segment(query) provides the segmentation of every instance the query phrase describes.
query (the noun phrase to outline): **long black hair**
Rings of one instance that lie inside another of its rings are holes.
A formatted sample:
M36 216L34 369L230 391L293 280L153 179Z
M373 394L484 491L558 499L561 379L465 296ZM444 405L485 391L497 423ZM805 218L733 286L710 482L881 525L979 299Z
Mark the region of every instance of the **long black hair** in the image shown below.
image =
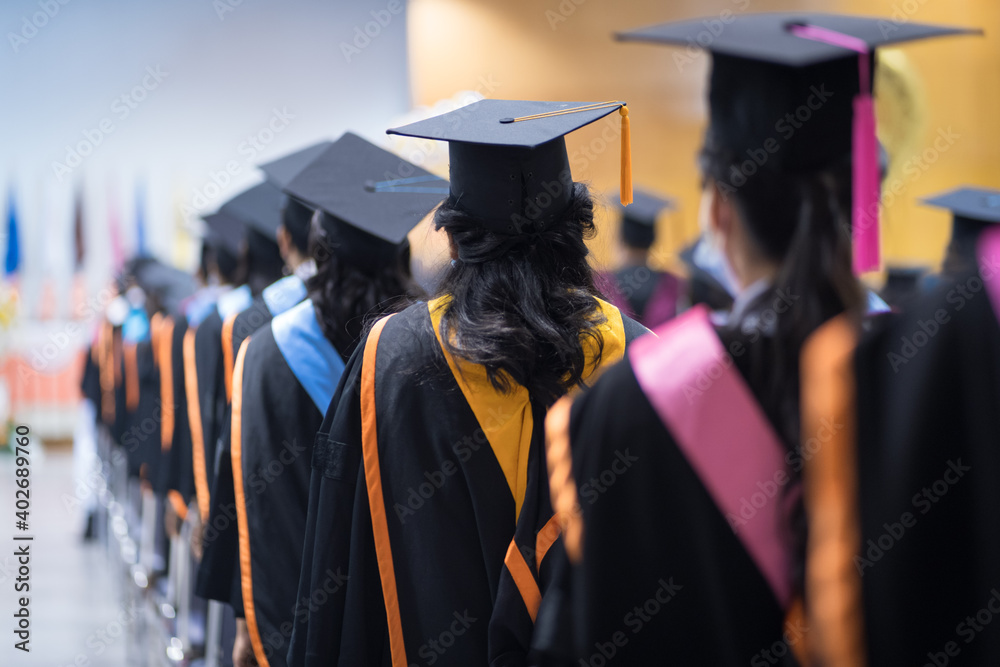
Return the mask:
M771 310L761 341L759 358L750 359L748 382L759 391L765 408L770 412L782 438L790 446L795 446L800 438L798 393L799 383L799 353L808 336L830 318L845 312L860 316L864 300L860 284L852 273L850 223L851 199L851 168L849 159L824 171L792 174L763 169L750 176L737 188L730 186L728 177L742 160L713 146L710 133L699 159L704 177L718 188L721 196L731 201L740 216L757 251L779 267L772 287L741 311L746 317L728 326L743 329L764 327L758 315L784 295L791 301L787 308Z
M405 241L397 250L363 262L352 261L359 255L341 251L337 241L330 233L336 224L329 215L322 211L316 211L310 224L309 251L316 264L316 272L307 282L307 289L314 306L321 331L345 360L351 355L367 327L380 316L401 310L411 303L414 296L420 296L419 289L411 279L409 243Z
M510 393L516 384L527 388L532 398L548 406L583 379L588 371L585 344L588 337L596 346L598 364L604 343L598 327L603 321L594 298L596 291L585 242L595 234L593 202L586 186L575 182L571 203L565 213L539 230L524 232L515 237L493 233L457 207L452 199L446 200L435 214L435 225L447 231L460 257L444 276L438 291L451 297L442 317L442 338L449 353L484 367L495 390Z

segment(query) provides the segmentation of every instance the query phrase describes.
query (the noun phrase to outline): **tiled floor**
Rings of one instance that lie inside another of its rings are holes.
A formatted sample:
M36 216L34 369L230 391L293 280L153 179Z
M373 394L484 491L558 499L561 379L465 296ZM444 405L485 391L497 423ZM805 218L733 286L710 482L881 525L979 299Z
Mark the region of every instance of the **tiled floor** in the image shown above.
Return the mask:
M16 639L12 632L16 596L13 579L17 568L13 555L14 515L14 463L11 456L0 455L0 667L126 667L126 638L134 617L122 597L122 582L112 571L111 561L100 544L84 544L80 538L83 520L79 510L67 507L67 500L74 497L72 456L68 449L59 449L32 460L30 533L36 537L31 547L31 652L27 654L13 648Z

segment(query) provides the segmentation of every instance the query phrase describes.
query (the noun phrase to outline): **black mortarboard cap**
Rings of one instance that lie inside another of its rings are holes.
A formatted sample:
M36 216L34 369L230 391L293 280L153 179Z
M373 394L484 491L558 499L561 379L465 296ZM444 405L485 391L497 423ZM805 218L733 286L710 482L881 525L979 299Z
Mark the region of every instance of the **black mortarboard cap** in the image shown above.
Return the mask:
M946 35L974 33L979 31L911 22L901 23L886 19L805 12L786 12L743 15L724 23L719 19L700 19L658 25L618 34L619 40L700 46L714 54L709 98L713 140L742 159L753 159L747 152L764 149L769 168L788 170L821 169L851 155L852 100L860 89L858 55L847 48L799 36L792 31L797 26L813 26L857 39L873 51L876 47ZM781 149L766 150L768 139Z
M451 196L457 208L466 212L493 232L508 234L534 230L559 217L572 199L573 183L564 136L623 108L625 103L616 101L599 103L496 100L482 100L451 112L402 127L389 129L388 133L449 142ZM623 128L623 159L628 139ZM630 179L627 193L631 194Z
M197 287L195 279L188 273L154 259L150 259L136 265L134 269L134 276L137 284L148 294L154 296L167 311L176 312L182 300L194 293Z
M633 192L633 203L621 208L622 223L621 236L626 245L637 248L649 248L655 240L655 231L656 222L661 212L665 209L673 208L674 202L670 199L642 189L636 188Z
M260 164L259 168L263 171L269 180L282 190L309 164L321 154L333 143L329 139L309 146L266 163Z
M1000 224L1000 190L972 187L963 187L920 200L926 205L949 210L953 215L953 238L978 236L984 227L994 224Z
M277 243L276 234L281 221L281 210L283 199L281 190L271 182L265 181L242 192L231 199L220 208L220 212L239 219L252 229L258 232L270 241Z
M859 273L879 266L878 191L878 148L875 136L874 106L871 99L872 68L869 53L877 47L939 36L977 32L972 30L874 18L802 12L749 14L731 18L727 23L718 18L670 23L619 34L620 39L704 47L714 55L709 94L710 120L704 147L735 165L727 186L738 188L744 179L759 170L798 174L821 171L853 159L853 197L854 269Z
M217 212L203 217L206 227L206 232L202 241L211 247L223 249L234 257L239 257L244 247L247 230L246 224L241 220L222 212Z
M285 192L294 198L327 213L337 226L331 232L341 246L348 246L347 252L378 253L393 249L404 241L409 232L449 194L447 181L349 132L330 145L287 185Z

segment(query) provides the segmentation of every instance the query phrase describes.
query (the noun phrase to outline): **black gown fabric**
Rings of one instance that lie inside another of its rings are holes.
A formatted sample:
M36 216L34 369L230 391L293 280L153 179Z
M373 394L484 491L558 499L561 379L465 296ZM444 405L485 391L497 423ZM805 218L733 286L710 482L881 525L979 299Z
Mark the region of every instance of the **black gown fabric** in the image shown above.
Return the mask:
M236 491L246 528L241 538L240 550L244 605L249 623L252 614L254 626L250 630L256 649L264 652L271 667L285 666L294 615L305 530L313 445L325 415L296 376L275 340L271 327L261 327L246 346L241 372L241 433L238 453L234 439L234 461L240 461L242 488ZM252 599L248 599L247 586L252 586ZM247 560L250 568L242 567Z
M963 274L939 286L932 294L918 299L907 313L874 332L860 344L854 363L857 382L858 460L861 520L861 549L854 562L861 577L870 664L986 665L1000 663L1000 531L997 514L1000 498L1000 311L991 303L985 283L998 280L998 257L992 257L993 266Z
M544 665L796 665L792 645L801 639L804 628L786 624L789 614L734 529L736 519L723 513L699 474L641 388L631 359L610 369L596 384L573 402L568 421L569 457L582 520L582 546L577 562L571 562L564 548L554 548L548 559L549 581L540 581L543 595L529 657L512 652L507 660L493 665L539 664ZM764 401L764 389L750 381L752 367L767 367L766 331L721 325L715 332L781 444L787 449L788 481L784 486L760 480L775 495L768 502L783 504L798 484L791 472L802 469L802 461L792 450L797 443L797 413L789 417L789 406L797 405L797 385ZM715 416L698 409L702 419L727 419L726 406L717 406Z
M235 609L238 617L243 617L242 587L239 564L239 536L236 511L237 506L231 455L231 414L225 386L226 360L223 347L226 343L222 334L225 324L216 312L199 326L199 330L209 322L213 334L218 326L219 355L214 383L214 395L208 397L212 412L212 421L205 432L206 457L213 457L211 472L211 494L209 520L202 560L198 571L197 593L203 597L228 603ZM296 304L290 301L282 301L272 311L261 296L256 296L248 307L236 315L229 329L229 358L234 363L244 340L256 330L270 323L274 316ZM208 444L209 436L213 437L211 451Z
M151 340L145 340L134 344L134 368L128 358L132 353L126 350L125 374L127 423L121 438L121 446L127 458L129 474L135 477L144 476L147 480L161 465L161 427L162 413L160 402L160 377ZM137 383L135 390L135 405L130 404L129 395L131 383Z
M177 498L175 502L178 509L183 507L184 511L178 514L183 517L195 493L195 483L193 470L192 445L190 426L188 416L185 377L186 370L183 356L184 338L188 328L187 318L183 315L177 315L172 318L173 322L170 356L171 387L173 392L172 410L173 427L171 439L163 454L163 463L164 487L168 493Z
M480 424L442 350L426 303L418 303L385 321L372 362L379 473L378 481L368 479L362 459L362 369L366 361L366 337L349 360L317 438L313 454L306 536L289 664L298 667L325 665L391 665L393 644L411 664L478 665L487 663L489 629L506 552L516 529L516 501L487 435L489 424ZM380 484L387 533L402 635L391 632L378 561L368 485ZM544 408L530 400L532 424L528 454L528 486L533 482L531 462L544 454ZM621 318L632 333L645 330L627 318ZM619 323L617 335L627 343Z

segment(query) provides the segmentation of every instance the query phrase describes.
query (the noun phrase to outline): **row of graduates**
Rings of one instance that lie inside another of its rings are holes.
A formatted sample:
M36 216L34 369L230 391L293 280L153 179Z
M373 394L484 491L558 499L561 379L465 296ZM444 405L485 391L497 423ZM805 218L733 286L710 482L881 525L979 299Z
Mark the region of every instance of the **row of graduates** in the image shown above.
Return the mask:
M998 193L965 189L934 200L955 212L947 275L906 312L873 314L852 266L851 221L870 159L855 141L871 90L871 63L853 49L968 31L911 23L899 25L840 15L741 15L712 44L708 126L698 163L704 180L701 226L739 295L725 313L695 306L650 333L597 290L584 243L594 232L593 199L569 171L564 135L625 107L621 101L589 104L487 100L391 133L450 142L450 183L350 134L262 167L279 197L219 212L252 225L266 211L294 239L306 226L315 274L289 276L229 307L236 290L200 290L184 314L161 318L151 329L165 409L174 395L173 438L163 449L192 463L166 490L181 514L192 499L212 535L203 543L197 593L230 604L242 620L233 653L235 664L312 665L895 664L989 664L1000 655L1000 624L992 623L1000 575L1000 534L995 527L1000 466L1000 294L992 267L1000 253ZM421 295L408 276L407 232L428 214L449 239L452 258L431 295ZM774 136L775 122L821 87L832 92L818 113L789 136ZM635 31L630 39L686 45L704 28L698 20ZM767 146L771 158L750 176L739 172L750 152ZM204 294L213 305L201 319L191 315ZM186 451L176 437L185 418L191 443ZM863 217L854 216L854 241L862 236Z

